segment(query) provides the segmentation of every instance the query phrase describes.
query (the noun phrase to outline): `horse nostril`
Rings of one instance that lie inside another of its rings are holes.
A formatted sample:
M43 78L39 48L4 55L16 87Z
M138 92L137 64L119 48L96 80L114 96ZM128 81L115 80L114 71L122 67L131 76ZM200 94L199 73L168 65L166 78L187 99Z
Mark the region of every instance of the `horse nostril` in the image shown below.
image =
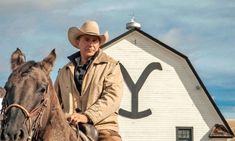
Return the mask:
M21 128L14 136L15 141L16 140L23 139L24 137L24 132Z
M0 139L5 141L9 140L9 138L8 134L2 132L1 137Z
M0 137L0 141L10 141L15 140L13 141L18 140L16 141L24 139L25 135L23 130L21 128L17 133L13 134L12 134L8 132L4 132L4 131L3 129Z
M5 134L4 132L3 139L7 141L11 139L10 138L9 134Z
M21 129L20 128L19 135L19 139L23 139L24 137L24 131Z

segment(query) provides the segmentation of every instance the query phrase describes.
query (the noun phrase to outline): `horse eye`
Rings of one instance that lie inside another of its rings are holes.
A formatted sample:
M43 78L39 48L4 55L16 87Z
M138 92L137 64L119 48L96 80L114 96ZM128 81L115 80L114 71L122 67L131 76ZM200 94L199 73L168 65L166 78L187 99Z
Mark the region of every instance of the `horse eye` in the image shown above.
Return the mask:
M40 91L42 93L43 93L47 90L45 88L41 88Z
M47 89L47 85L41 85L37 91L39 92L37 93L45 93Z

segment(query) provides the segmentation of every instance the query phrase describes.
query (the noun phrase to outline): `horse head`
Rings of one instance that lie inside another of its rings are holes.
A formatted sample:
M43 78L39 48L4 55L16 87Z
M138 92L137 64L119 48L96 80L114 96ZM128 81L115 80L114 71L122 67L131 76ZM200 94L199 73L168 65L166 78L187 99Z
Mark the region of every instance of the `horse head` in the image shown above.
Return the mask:
M2 112L4 116L2 127L1 140L6 140L23 141L30 140L39 133L38 129L46 124L47 120L47 117L49 114L50 101L48 100L50 97L50 91L52 88L52 82L49 76L51 70L54 64L56 57L55 50L52 50L50 54L41 61L37 62L33 61L26 61L24 55L19 48L11 55L11 69L12 71L5 85L6 94L3 100L3 105Z

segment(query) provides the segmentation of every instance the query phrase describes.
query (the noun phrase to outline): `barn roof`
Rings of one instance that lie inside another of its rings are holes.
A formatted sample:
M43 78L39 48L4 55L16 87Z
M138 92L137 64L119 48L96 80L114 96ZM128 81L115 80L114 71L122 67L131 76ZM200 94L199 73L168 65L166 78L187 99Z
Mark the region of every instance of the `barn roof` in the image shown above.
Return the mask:
M212 104L214 108L220 117L227 129L229 134L227 136L223 136L226 138L227 137L233 137L234 135L230 127L222 114L214 101L206 88L199 76L194 68L192 64L187 56L171 47L157 39L143 31L140 29L134 28L122 34L108 42L101 46L103 47L100 48L105 48L122 38L123 38L128 35L134 32L137 32L150 39L165 48L176 54L185 59L189 66L192 71L196 77L202 88L206 94L208 98Z

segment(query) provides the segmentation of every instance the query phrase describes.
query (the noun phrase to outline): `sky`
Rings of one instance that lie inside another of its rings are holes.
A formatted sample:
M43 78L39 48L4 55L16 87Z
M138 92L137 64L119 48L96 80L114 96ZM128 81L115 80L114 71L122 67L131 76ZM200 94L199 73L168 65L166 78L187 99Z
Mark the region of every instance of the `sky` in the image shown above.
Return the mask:
M121 0L116 1L112 0L33 0L0 0L0 86L4 86L10 73L10 56L12 52L19 48L25 53L27 60L34 60L39 61L49 54L52 49L56 48L57 58L56 63L51 74L53 80L55 80L58 69L68 62L66 56L78 51L71 46L67 38L67 31L69 27L76 26L80 27L83 22L87 20L96 20L100 26L101 34L108 30L111 40L127 31L125 28L127 22L134 16L141 25L141 30L154 37L187 56L196 70L210 94L212 96L223 115L227 119L235 119L235 38L235 0L189 0L185 1L179 0Z

